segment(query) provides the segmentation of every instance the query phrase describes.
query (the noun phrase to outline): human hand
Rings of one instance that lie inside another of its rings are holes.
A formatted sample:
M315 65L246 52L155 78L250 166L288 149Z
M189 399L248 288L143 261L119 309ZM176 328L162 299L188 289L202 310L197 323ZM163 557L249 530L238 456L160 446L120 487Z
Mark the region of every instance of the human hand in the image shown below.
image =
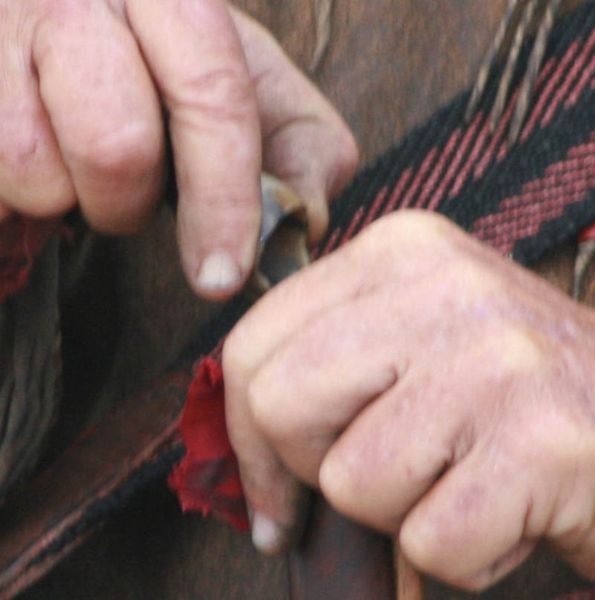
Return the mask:
M524 560L541 538L547 539L580 573L595 578L595 315L533 275L480 244L441 216L404 210L377 222L347 245L276 287L251 309L228 337L223 354L228 428L239 462L245 491L253 516L253 541L263 552L283 550L298 516L300 481L320 489L328 501L345 515L399 538L400 548L418 569L456 586L476 590L492 584Z
M14 212L44 219L60 216L78 203L92 227L107 233L136 232L148 219L163 190L165 142L163 111L169 127L179 194L178 233L182 262L191 287L206 297L222 298L240 288L252 268L260 220L260 173L263 168L287 182L307 200L312 240L321 235L327 223L326 202L351 178L358 156L351 134L329 104L286 57L271 36L255 22L218 0L0 0L0 222Z

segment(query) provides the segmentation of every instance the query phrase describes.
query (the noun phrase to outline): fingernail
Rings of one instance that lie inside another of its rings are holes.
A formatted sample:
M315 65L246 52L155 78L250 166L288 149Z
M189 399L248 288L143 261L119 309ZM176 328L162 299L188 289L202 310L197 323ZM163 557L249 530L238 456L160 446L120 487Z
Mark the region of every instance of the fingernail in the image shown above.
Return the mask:
M207 256L203 261L197 279L197 284L200 289L209 292L216 292L236 288L240 282L241 278L241 272L239 266L229 253L222 251L215 251Z
M283 547L285 543L285 536L282 529L271 519L264 514L256 512L252 518L252 541L255 547L261 552L265 554L272 554L280 551Z

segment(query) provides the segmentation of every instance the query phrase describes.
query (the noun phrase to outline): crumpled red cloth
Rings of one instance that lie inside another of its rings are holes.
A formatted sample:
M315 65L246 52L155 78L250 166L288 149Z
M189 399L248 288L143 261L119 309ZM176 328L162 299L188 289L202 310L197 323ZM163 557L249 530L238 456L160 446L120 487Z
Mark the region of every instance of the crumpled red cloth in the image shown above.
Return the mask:
M177 494L183 511L198 512L205 516L212 513L226 521L239 530L248 530L249 524L239 473L238 463L228 438L225 416L223 373L220 363L212 357L207 357L198 363L195 377L189 388L185 406L180 424L180 432L186 449L186 453L180 464L175 467L169 476L169 485Z
M40 221L17 216L0 223L0 304L4 303L8 297L19 291L26 285L36 257L52 234L59 228L58 221Z

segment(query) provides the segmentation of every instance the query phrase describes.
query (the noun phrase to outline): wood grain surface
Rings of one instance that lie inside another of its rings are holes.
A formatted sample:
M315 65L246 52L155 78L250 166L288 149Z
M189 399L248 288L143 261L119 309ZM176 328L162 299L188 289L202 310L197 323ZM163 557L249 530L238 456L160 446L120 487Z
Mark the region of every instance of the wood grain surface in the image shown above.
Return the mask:
M372 159L470 83L502 13L506 0L335 0L330 14L328 44L312 76L353 127L365 161ZM51 599L236 600L283 600L289 597L285 559L263 559L254 552L247 536L237 535L219 523L181 515L176 503L163 486L154 486L31 590L22 595L23 600ZM112 305L105 319L116 313L126 332L97 347L112 358L103 367L101 382L81 382L75 367L68 371L67 390L71 399L87 396L110 399L150 380L182 347L209 308L192 299L176 266L173 224L164 216L147 236L112 244L105 252L116 274L110 275ZM288 53L305 71L311 66L322 30L319 18L324 7L321 0L238 0L237 4L272 29ZM480 597L489 600L550 598L567 589L574 576L547 553L540 551L534 560L509 579ZM71 296L64 315L70 332L65 344L75 358L80 345L89 347L101 337L101 310L90 320L87 303L92 292ZM567 289L573 249L569 248L542 264L542 271ZM426 597L431 600L458 600L474 597L428 582ZM173 314L165 314L172 301L181 308ZM595 289L589 292L595 301Z

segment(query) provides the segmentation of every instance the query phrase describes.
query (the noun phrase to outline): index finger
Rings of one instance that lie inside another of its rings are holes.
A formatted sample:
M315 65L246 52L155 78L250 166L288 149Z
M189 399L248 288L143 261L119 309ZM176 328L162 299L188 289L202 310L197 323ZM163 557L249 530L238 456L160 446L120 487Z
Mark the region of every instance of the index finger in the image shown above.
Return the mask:
M238 36L225 4L219 0L127 0L128 17L168 110L179 195L179 234L182 260L189 282L198 293L213 298L224 297L240 288L252 268L260 220L259 180L261 168L261 148L259 118L256 97Z

